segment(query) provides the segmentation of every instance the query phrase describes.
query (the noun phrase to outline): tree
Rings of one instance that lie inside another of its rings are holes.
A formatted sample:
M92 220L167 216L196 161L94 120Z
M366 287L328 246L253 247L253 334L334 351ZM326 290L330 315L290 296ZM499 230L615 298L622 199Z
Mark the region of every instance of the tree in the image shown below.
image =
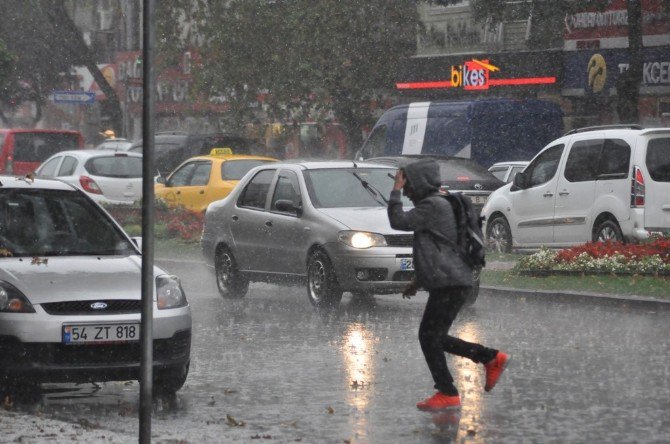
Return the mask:
M3 12L0 16L0 36L16 59L15 67L8 85L0 91L0 101L6 105L15 105L23 101L31 101L35 103L36 109L35 123L41 119L42 109L51 91L61 86L69 74L71 66L85 65L107 97L107 109L111 116L112 125L117 132L121 132L122 116L118 97L97 66L95 54L92 53L67 11L65 2L61 0L5 0Z
M254 101L260 92L267 91L272 112L283 117L309 108L316 113L332 110L337 118L347 129L352 147L361 143L361 125L373 123L370 102L381 89L392 89L399 61L415 53L418 16L415 0L401 0L390 2L383 0L344 0L337 2L325 0L232 0L225 2L210 0L200 0L186 5L177 2L160 6L172 10L161 14L173 20L163 25L171 34L162 34L163 48L176 46L170 36L177 35L174 24L180 21L190 23L193 40L180 43L197 47L201 62L195 71L199 90L209 96L225 96L240 124L248 118L249 102Z
M563 17L567 14L583 11L588 8L603 10L612 4L616 0L592 0L588 2L573 0L566 0L511 2L504 0L473 0L472 4L476 19L483 22L488 20L492 23L499 23L515 16L521 15L527 17L532 15L533 25L529 44L536 49L541 49L553 46L562 40L564 29ZM643 67L642 18L642 0L626 0L628 19L628 39L629 69L620 75L616 84L617 94L617 110L620 121L628 123L635 123L639 121L638 109L639 89L642 78ZM669 3L665 2L666 11L670 10ZM438 2L449 3L449 0L435 0Z

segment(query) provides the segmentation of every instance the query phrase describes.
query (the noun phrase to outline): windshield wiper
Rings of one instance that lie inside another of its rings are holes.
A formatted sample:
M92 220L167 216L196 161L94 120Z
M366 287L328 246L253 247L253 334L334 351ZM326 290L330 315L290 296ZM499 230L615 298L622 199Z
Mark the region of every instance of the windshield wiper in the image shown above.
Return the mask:
M369 192L378 203L388 206L389 202L387 198L376 188L367 181L360 177L357 172L352 172L353 176L357 178L365 189ZM379 201L378 197L382 199L382 201Z

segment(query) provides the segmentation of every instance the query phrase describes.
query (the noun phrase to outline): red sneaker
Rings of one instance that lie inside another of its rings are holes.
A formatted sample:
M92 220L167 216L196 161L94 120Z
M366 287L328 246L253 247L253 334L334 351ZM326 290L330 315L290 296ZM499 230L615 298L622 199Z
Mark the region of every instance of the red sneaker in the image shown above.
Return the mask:
M460 397L459 395L451 396L446 395L440 392L436 392L434 395L418 403L417 404L417 408L423 411L437 411L441 410L458 408L461 406Z
M499 351L495 357L490 361L484 365L486 372L486 383L484 388L486 392L491 391L497 383L501 375L505 369L511 358L508 354Z

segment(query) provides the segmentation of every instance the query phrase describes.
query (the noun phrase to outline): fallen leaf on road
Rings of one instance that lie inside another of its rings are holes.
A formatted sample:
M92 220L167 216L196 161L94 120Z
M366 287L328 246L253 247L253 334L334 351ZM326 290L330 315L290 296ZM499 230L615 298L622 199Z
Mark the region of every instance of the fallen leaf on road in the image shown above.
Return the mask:
M4 399L2 405L2 407L6 410L10 410L13 406L13 401L12 401L10 396L8 394Z
M334 409L330 406L327 407L327 411L329 414L333 414L334 413Z
M230 415L228 413L226 416L227 424L230 426L239 427L243 427L245 426L245 422L241 421L238 421Z

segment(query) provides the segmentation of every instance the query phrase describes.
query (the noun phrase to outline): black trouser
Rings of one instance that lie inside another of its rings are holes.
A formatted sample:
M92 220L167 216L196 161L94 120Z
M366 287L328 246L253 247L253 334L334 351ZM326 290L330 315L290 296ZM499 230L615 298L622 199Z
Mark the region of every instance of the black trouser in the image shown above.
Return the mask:
M468 358L477 363L486 363L496 356L497 350L488 348L479 344L467 342L455 337L448 335L448 331L461 308L464 304L472 287L447 287L429 291L429 295L419 330L419 341L427 363L434 380L436 389L448 395L457 395L458 391L453 383L453 379L447 367L445 352Z

